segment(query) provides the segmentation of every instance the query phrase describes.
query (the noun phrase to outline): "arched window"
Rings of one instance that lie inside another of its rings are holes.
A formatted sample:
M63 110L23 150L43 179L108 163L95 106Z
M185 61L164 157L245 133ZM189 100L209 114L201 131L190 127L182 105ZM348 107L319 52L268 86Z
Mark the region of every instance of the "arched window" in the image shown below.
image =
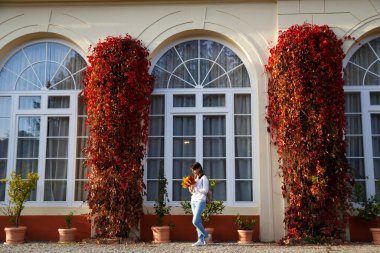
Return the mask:
M83 165L83 156L81 152L88 133L84 123L86 115L83 104L79 98L79 93L83 87L82 82L87 64L83 57L72 48L59 42L47 41L29 43L15 52L2 66L0 72L0 177L4 178L13 170L25 177L29 171L39 172L40 180L37 189L32 195L31 200L46 203L54 201L70 202L84 200L86 194L83 188L85 181L85 169ZM5 201L5 184L1 184L0 193L0 201Z
M362 201L366 198L376 194L380 198L380 188L377 183L380 177L380 38L378 37L361 42L349 59L345 67L345 109L347 126L346 137L348 144L347 156L350 163L354 170L354 174L356 183L354 201Z
M155 77L155 87L152 98L148 147L148 155L146 172L147 182L147 201L153 201L157 195L157 179L160 170L164 170L169 182L169 198L173 201L189 200L190 196L187 189L181 187L182 178L191 173L189 167L196 161L201 162L209 179L217 179L217 184L213 194L214 199L223 200L230 204L237 202L252 204L253 200L253 141L252 118L253 106L252 97L253 91L248 72L242 60L230 47L215 41L198 39L183 42L172 46L159 57L153 66L153 73Z

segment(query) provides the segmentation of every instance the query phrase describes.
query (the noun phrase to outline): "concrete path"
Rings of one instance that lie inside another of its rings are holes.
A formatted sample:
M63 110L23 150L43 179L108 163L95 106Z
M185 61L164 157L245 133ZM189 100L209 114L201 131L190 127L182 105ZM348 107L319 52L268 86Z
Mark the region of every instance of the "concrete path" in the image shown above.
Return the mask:
M139 243L108 245L103 245L80 243L66 244L62 245L55 242L48 243L34 242L20 245L0 245L0 252L14 252L26 253L30 252L37 253L53 252L62 253L75 252L92 253L92 252L99 253L135 252L138 253L152 252L161 253L171 252L178 253L210 252L233 253L249 253L261 252L288 253L333 253L331 252L357 253L361 252L366 253L380 253L380 245L366 244L355 244L353 243L335 246L317 246L313 245L295 246L280 246L276 244L266 243L254 243L250 245L242 245L235 243L218 243L212 244L202 247L192 247L190 242L177 242L166 244Z

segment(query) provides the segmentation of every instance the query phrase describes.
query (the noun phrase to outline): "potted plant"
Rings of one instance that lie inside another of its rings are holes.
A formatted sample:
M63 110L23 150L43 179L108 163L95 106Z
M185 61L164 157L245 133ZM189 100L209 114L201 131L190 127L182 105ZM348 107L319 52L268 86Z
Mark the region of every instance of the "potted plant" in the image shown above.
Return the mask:
M239 214L236 216L235 223L238 227L238 231L239 239L238 243L246 244L251 243L252 243L252 239L254 228L256 224L256 220L247 218L242 218Z
M208 242L212 242L213 238L214 228L208 227L206 227L206 226L210 221L211 215L216 214L222 214L223 210L224 210L225 206L223 201L222 201L213 200L208 203L206 203L206 207L202 214L202 223L205 225L205 229L209 234L209 238ZM192 214L192 211L190 201L181 201L180 203L186 215L187 214ZM213 179L215 180L210 180L210 187L212 193L217 183L217 180Z
M170 229L175 225L170 223L167 227L163 225L163 219L165 215L169 215L171 210L171 206L168 206L169 198L168 200L167 185L168 183L166 178L164 175L163 169L161 169L159 173L158 182L158 195L156 199L154 204L155 214L157 218L157 226L152 226L151 229L153 233L153 243L166 243L170 242Z
M374 228L370 228L370 232L372 233L373 243L376 244L380 244L380 230L379 225L377 219L377 217L380 213L380 204L377 200L375 196L372 196L360 203L361 207L355 209L358 211L357 216L367 221L374 220L376 220L376 227Z
M25 233L27 228L24 226L20 226L20 220L21 212L23 211L25 202L28 200L32 192L36 187L38 179L38 174L34 172L28 172L26 180L22 179L21 175L17 174L13 171L10 176L11 176L11 180L9 182L8 196L9 198L9 205L6 207L5 212L10 218L11 221L14 226L12 227L5 227L4 230L6 234L6 239L5 244L17 244L25 242ZM1 182L7 182L7 179L2 179Z
M72 220L74 212L72 211L65 216L65 218L66 228L60 228L58 229L59 235L59 243L64 243L75 242L75 234L77 229L72 227Z

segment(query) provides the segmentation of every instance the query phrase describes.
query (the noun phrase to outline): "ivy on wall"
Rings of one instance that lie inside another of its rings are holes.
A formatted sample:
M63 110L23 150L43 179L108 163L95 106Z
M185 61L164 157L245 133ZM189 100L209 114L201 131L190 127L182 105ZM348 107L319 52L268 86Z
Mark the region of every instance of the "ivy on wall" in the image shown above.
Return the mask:
M287 237L283 240L293 239L297 240L306 239L322 241L344 239L346 224L350 208L351 190L351 174L345 154L346 150L346 144L344 140L345 119L344 110L344 96L342 72L342 63L344 56L342 48L342 42L327 25L320 26L308 24L295 25L280 34L277 45L270 49L270 56L266 68L269 75L268 93L269 99L267 117L273 142L277 147L281 174L283 181L282 192L287 201L287 206L285 212L285 223L287 227Z
M123 37L108 37L96 45L88 58L89 65L84 82L85 88L83 92L84 98L87 108L87 120L90 130L87 146L85 150L87 167L89 167L88 201L98 237L128 237L131 228L136 227L143 214L143 200L142 196L144 191L142 161L145 155L145 148L147 140L149 116L150 95L153 89L153 77L147 72L150 65L147 49L138 41L127 35Z

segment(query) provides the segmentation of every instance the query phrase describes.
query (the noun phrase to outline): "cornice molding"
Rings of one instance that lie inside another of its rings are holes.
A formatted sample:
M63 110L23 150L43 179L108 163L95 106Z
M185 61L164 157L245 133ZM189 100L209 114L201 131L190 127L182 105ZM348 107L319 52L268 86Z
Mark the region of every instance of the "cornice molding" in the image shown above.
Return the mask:
M40 5L38 6L45 5L98 5L117 5L124 4L126 5L131 4L136 5L159 4L214 4L251 3L275 3L279 0L109 0L111 1L103 0L0 0L0 6L9 5Z

